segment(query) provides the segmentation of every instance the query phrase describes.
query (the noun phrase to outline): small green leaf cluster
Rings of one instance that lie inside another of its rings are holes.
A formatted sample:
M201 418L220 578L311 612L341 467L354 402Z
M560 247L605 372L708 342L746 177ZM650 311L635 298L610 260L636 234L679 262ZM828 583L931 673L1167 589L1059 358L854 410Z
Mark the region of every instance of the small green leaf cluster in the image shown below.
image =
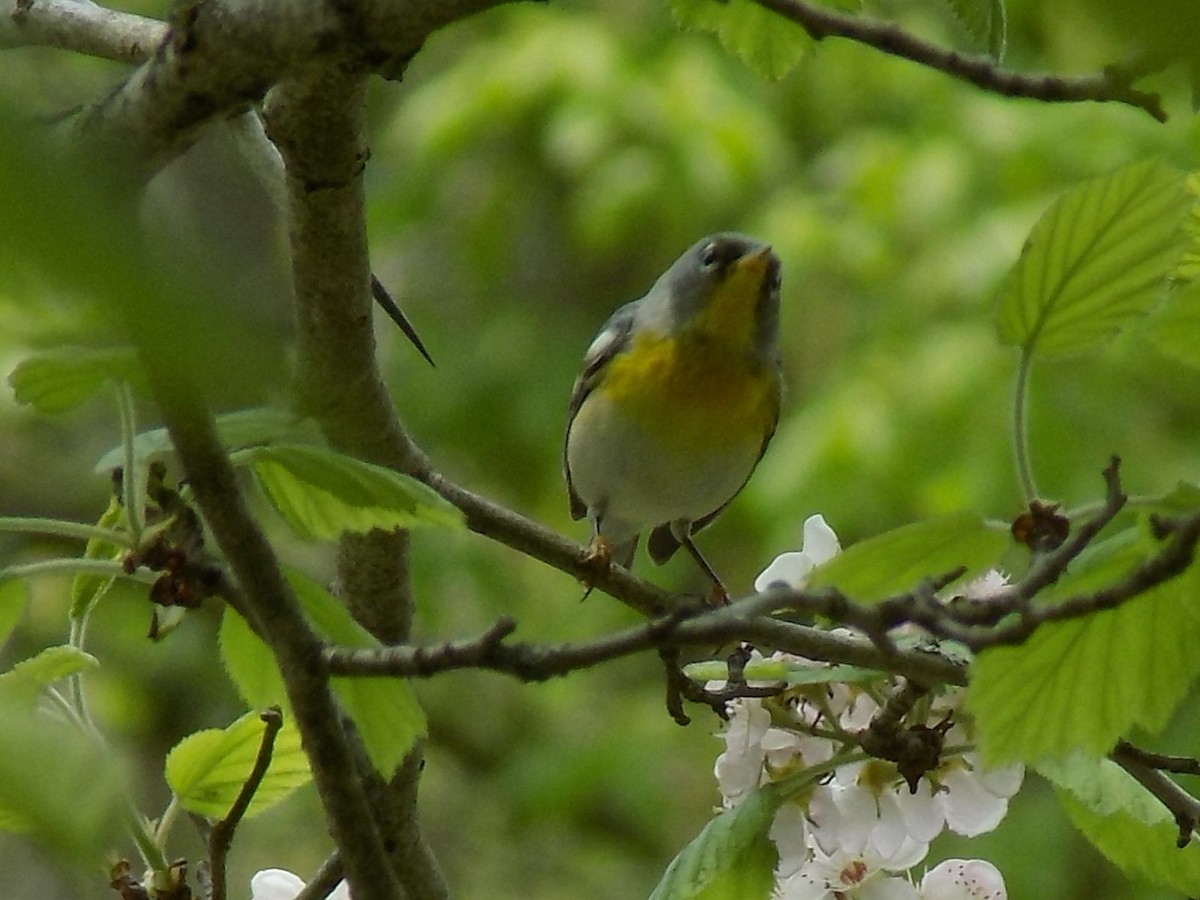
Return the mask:
M54 572L71 575L68 640L17 662L0 677L6 765L0 768L0 829L25 833L72 859L99 861L114 852L123 826L162 885L179 876L168 861L167 843L178 815L184 811L217 823L227 818L243 794L251 792L237 818L263 813L312 779L274 654L238 614L227 608L220 631L221 659L249 710L224 728L205 729L182 738L166 757L164 775L173 796L165 810L153 820L136 813L123 774L106 749L107 741L87 702L86 675L103 664L85 648L90 617L119 580L140 586L152 616L151 635L161 641L204 596L186 603L157 588L188 564L221 565L206 556L203 532L186 496L167 487L162 477L173 446L163 428L135 434L131 388L143 383L137 356L128 350L70 349L42 352L21 362L8 378L16 399L46 414L69 413L114 385L125 440L101 458L95 471L114 475L114 495L94 526L56 519L0 518L0 530L85 541L81 556L53 558L0 569L0 644L15 629L30 600L27 580ZM306 541L333 540L346 531L424 527L461 528L462 516L427 487L406 476L312 444L297 443L313 430L295 415L272 409L239 410L217 418L218 435L236 464L248 470L262 497L296 536ZM424 713L407 683L400 679L336 679L331 687L354 722L369 757L383 776L391 775L426 729ZM331 593L301 573L290 569L287 576L306 618L325 641L347 647L380 646ZM282 709L282 726L270 730L257 709ZM87 789L62 771L89 772ZM250 780L256 761L267 752L270 764Z

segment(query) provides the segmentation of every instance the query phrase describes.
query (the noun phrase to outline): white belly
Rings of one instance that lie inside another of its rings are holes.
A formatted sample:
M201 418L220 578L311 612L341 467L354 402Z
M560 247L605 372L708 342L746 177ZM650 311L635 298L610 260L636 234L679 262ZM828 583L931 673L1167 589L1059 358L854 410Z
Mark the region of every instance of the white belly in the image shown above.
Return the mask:
M617 410L604 394L590 395L574 419L567 441L567 460L574 489L587 506L590 518L599 518L600 533L615 543L621 543L648 527L680 520L694 521L716 510L737 492L749 476L760 454L761 439L732 442L716 434L703 453L692 447L683 453L669 450L666 441L648 437L646 427ZM586 441L577 438L586 433Z

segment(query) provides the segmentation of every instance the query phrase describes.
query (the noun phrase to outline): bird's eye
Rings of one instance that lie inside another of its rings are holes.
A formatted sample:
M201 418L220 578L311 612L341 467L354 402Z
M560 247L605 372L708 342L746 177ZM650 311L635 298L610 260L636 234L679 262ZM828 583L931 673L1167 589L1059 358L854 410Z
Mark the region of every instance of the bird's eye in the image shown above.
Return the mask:
M720 256L719 249L716 243L710 243L703 248L701 255L701 262L704 267L710 269L718 265L720 261Z

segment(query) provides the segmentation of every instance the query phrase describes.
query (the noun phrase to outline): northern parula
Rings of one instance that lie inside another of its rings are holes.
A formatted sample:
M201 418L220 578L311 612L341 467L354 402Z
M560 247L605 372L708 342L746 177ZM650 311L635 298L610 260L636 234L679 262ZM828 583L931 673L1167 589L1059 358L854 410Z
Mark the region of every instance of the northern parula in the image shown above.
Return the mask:
M617 309L588 348L570 402L563 460L573 519L589 518L593 531L588 560L596 565L631 565L640 532L649 527L648 553L657 564L665 563L682 544L711 581L715 602L728 600L724 585L693 543L692 535L719 515L747 482L773 436L780 411L782 383L777 343L780 294L780 261L770 246L739 233L720 233L698 241L661 275L645 296Z

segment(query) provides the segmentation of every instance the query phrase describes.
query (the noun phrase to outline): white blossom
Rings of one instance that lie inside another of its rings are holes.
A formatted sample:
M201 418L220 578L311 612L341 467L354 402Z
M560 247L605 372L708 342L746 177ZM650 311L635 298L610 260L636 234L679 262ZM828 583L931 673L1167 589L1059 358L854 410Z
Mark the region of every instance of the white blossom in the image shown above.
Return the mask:
M775 894L776 900L920 900L917 891L908 879L889 872L883 861L870 853L850 854L839 851L828 855L818 848L806 864L779 882Z
M762 592L774 584L780 583L797 590L803 588L812 569L833 558L841 549L837 536L826 522L823 516L818 514L809 517L803 525L802 550L782 553L756 578L754 585L755 591Z
M251 879L251 900L293 900L305 886L305 882L292 872L280 869L267 869L258 871ZM329 895L330 900L352 900L348 885L343 880Z
M1007 900L1006 886L1000 873L995 866L984 860L949 859L939 864L928 872L922 880L920 887L920 900Z

